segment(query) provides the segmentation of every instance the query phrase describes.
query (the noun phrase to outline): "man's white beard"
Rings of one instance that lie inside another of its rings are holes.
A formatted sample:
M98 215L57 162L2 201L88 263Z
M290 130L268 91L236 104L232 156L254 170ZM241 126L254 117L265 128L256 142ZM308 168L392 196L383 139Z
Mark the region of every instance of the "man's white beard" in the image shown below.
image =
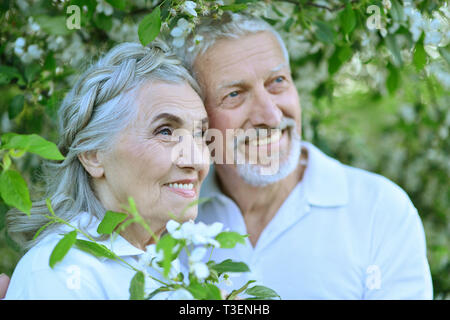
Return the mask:
M257 164L240 164L236 165L238 174L246 183L254 186L261 187L280 181L286 177L296 169L299 163L301 154L301 138L297 131L297 127L295 121L292 119L286 118L288 125L287 129L290 137L289 153L288 157L284 162L279 164L278 170L273 174L264 174L265 167Z

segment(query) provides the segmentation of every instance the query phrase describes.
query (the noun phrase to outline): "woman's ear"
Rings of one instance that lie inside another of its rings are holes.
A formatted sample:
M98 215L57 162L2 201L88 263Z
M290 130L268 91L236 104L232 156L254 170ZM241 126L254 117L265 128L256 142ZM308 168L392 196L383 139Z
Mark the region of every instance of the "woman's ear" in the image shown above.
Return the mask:
M104 173L103 161L102 160L103 158L101 152L95 150L93 151L89 151L79 154L78 157L79 160L87 172L94 178L99 178L103 177Z

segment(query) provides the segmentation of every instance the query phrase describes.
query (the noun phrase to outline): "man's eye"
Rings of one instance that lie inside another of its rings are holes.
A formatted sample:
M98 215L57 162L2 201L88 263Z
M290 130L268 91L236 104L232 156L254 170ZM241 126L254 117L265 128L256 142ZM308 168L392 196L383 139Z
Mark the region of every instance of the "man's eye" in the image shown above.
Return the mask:
M283 82L284 81L284 77L282 76L278 76L280 77L275 78L274 82L279 83Z
M229 92L228 96L233 98L234 97L238 96L239 92L238 91L234 91L230 93Z
M168 136L172 135L172 131L171 129L166 127L167 128L163 128L157 131L157 134L159 134L163 135Z

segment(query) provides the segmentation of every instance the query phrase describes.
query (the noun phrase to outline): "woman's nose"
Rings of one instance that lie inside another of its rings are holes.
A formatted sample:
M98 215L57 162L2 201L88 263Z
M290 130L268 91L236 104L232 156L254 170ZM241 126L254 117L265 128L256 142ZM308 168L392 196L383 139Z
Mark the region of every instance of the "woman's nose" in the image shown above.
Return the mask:
M180 140L179 144L179 151L178 156L175 160L175 164L180 168L189 168L194 170L199 171L203 169L208 166L210 161L209 156L209 150L204 142L201 137L194 137L191 135L183 135Z

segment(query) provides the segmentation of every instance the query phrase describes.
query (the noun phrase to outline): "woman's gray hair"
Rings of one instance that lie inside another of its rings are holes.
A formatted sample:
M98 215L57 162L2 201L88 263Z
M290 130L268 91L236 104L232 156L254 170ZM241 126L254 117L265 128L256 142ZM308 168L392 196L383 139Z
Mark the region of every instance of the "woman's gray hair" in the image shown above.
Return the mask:
M192 86L195 91L200 92L198 85L174 54L170 52L167 45L162 40L157 40L145 47L137 43L124 43L116 46L84 72L64 99L58 112L60 133L59 148L65 158L61 163L47 162L44 166L45 196L43 200L33 202L30 217L14 208L7 213L7 222L9 234L27 250L48 234L57 230L60 224L52 224L43 231L36 240L31 240L36 232L49 221L45 216L49 214L45 199L50 198L55 214L68 222L82 212L86 212L101 220L106 210L96 196L92 187L90 175L85 170L78 158L81 153L96 150L108 150L113 146L115 137L137 116L137 109L134 105L137 90L148 80L157 80L170 83L181 83L186 82Z
M198 56L204 54L208 49L214 45L217 40L224 39L236 39L248 35L266 31L271 32L277 39L283 52L286 62L289 62L289 55L285 44L279 33L268 23L262 19L247 13L234 13L227 11L220 18L206 17L201 18L200 23L195 26L194 33L190 34L187 38L184 46L176 50L177 55L183 60L183 62L190 72L195 76L194 63ZM200 41L195 41L199 36L202 37Z

